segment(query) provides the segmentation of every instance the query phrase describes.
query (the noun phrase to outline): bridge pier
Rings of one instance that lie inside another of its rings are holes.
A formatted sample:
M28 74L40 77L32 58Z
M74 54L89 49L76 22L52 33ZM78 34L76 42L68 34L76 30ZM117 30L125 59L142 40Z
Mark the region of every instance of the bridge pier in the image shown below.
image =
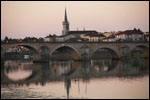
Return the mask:
M2 48L1 50L1 58L3 61L5 52Z
M39 54L34 54L33 57L33 61L36 61L34 62L39 61L41 60L41 58Z

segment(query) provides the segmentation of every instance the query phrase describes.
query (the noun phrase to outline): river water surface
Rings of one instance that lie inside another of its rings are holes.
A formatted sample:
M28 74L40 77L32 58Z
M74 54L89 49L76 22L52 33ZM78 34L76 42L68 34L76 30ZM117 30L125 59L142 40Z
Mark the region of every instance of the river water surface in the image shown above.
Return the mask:
M74 99L82 98L87 99L93 98L106 99L113 98L117 99L128 98L133 99L131 98L138 99L149 99L149 59L140 59L122 60L100 59L102 60L80 61L81 62L73 61L50 61L47 63L33 63L32 61L22 60L7 60L1 63L1 98L4 99L21 99L19 98L26 99L30 98L33 99L53 99L76 98Z

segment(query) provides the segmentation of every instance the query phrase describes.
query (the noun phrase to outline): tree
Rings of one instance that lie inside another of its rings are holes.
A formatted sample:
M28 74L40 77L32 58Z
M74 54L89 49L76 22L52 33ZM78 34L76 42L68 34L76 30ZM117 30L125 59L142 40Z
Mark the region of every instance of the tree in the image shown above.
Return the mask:
M134 31L137 31L136 27L135 29L134 27Z
M141 33L141 31L138 27L138 31L140 31Z
M4 41L4 42L8 42L9 40L9 39L6 35Z
M6 35L4 40L8 40L8 37Z

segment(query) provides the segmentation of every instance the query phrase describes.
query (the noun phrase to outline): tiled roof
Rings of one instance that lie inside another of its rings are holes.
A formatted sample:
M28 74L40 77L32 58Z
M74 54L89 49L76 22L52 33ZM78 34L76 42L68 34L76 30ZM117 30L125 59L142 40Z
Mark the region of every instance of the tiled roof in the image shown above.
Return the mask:
M116 33L115 35L126 34L130 35L133 34L145 34L141 31L137 31L131 30L127 30L125 31Z
M105 37L105 35L96 33L88 33L84 36L95 37Z
M93 30L90 30L86 31L69 31L68 34L81 34L94 33L99 33L97 31Z

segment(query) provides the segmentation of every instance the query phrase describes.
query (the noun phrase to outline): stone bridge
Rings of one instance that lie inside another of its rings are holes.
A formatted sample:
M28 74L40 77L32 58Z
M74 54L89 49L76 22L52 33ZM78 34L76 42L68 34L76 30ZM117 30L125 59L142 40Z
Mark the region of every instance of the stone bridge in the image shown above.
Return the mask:
M7 50L16 46L21 46L25 47L29 49L33 52L33 59L36 60L40 60L41 58L41 54L46 51L50 58L52 55L57 49L62 48L69 48L76 53L79 57L79 59L83 58L83 57L85 53L87 58L91 58L95 52L101 49L106 49L111 51L117 55L117 58L120 58L124 56L124 54L129 53L137 48L140 48L144 53L146 52L145 56L146 54L149 58L149 42L72 42L74 43L68 42L44 42L40 43L1 43L1 58L2 58L6 50ZM43 51L42 48L43 48L47 49Z

